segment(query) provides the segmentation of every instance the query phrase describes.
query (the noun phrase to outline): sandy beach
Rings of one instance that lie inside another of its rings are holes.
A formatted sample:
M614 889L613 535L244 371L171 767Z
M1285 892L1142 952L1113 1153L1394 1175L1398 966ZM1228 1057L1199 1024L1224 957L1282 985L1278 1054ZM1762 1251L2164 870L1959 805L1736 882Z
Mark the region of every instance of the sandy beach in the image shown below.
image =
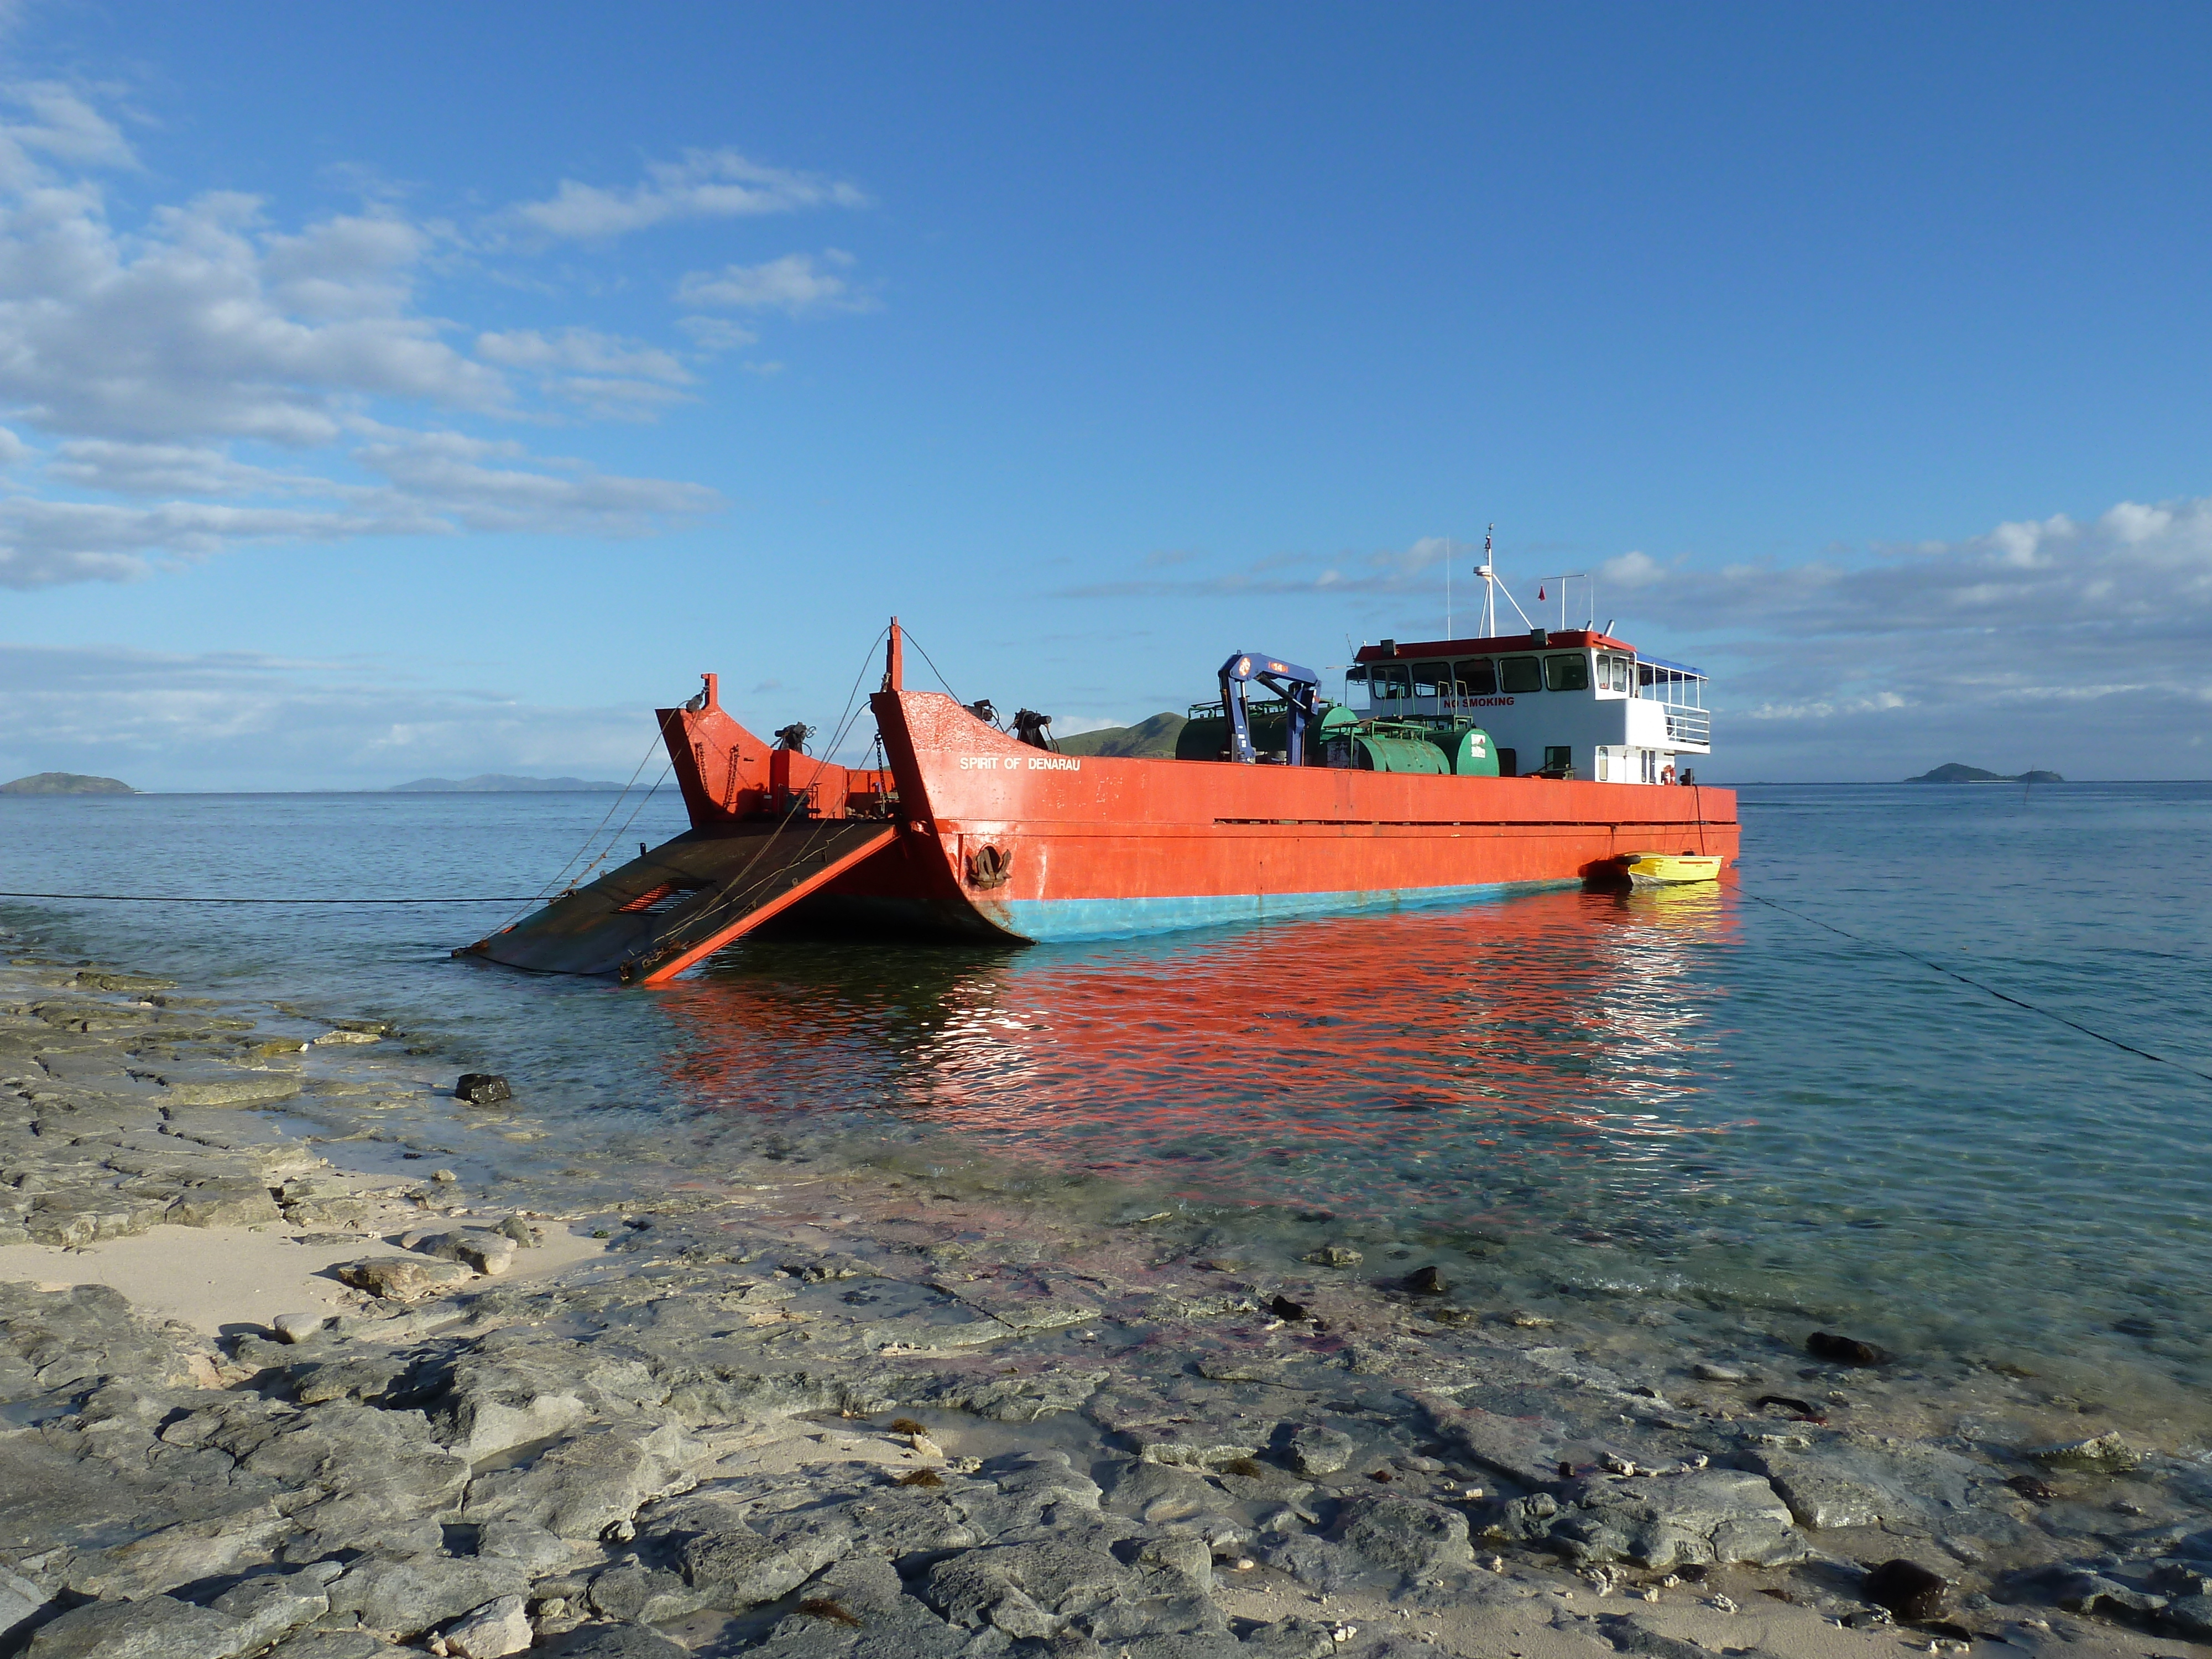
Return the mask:
M470 1138L535 1135L527 1111L456 1102L433 1056L397 1054L372 1020L319 1028L296 1011L240 1013L114 967L23 958L0 978L0 1653L362 1659L401 1649L443 1654L1088 1655L1170 1659L1429 1654L1540 1659L1595 1654L1848 1656L1921 1651L2212 1656L2212 1477L2182 1449L2053 1400L2029 1377L1805 1344L1813 1333L1750 1328L1733 1347L1667 1357L1518 1309L1466 1302L1413 1254L1327 1246L1302 1262L1248 1259L1164 1216L1115 1226L908 1170L594 1164L593 1181L481 1188L460 1173Z

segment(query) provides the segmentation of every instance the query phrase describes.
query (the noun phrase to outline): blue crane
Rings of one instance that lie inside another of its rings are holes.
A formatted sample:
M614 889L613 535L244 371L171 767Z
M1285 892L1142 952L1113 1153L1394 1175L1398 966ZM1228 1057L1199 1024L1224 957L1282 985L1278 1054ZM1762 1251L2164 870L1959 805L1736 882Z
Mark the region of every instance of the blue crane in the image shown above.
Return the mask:
M1313 671L1289 663L1250 653L1237 653L1224 664L1218 675L1230 734L1229 760L1249 764L1259 758L1250 739L1248 708L1249 684L1255 680L1284 701L1287 710L1286 764L1303 765L1306 730L1316 717L1319 680Z

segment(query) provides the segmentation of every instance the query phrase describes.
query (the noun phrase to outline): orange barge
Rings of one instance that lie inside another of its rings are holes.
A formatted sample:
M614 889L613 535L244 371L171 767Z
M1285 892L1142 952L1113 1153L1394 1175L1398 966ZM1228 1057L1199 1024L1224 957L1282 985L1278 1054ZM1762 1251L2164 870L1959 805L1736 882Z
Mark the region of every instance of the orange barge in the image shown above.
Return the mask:
M1656 853L1734 861L1740 841L1734 792L1697 785L1680 761L1710 752L1699 677L1594 630L1363 647L1347 689L1366 690L1366 714L1316 703L1317 677L1273 660L1232 658L1221 672L1227 741L1202 758L1123 758L1060 754L1030 725L1024 742L946 695L906 689L899 624L891 623L882 688L871 699L886 766L860 770L800 752L804 732L777 745L757 738L720 708L715 676L689 705L658 713L691 830L460 952L539 971L616 974L629 983L659 984L774 916L795 914L872 928L1018 942L1091 939L1322 913L1456 902L1526 888L1620 878L1633 860ZM1287 692L1288 752L1255 751L1243 683L1253 678ZM1547 757L1539 775L1512 775L1519 751ZM1437 753L1476 755L1472 775L1432 758ZM1451 739L1439 750L1407 739L1428 727ZM1570 742L1505 741L1520 726ZM1418 750L1432 757L1411 769L1397 757Z

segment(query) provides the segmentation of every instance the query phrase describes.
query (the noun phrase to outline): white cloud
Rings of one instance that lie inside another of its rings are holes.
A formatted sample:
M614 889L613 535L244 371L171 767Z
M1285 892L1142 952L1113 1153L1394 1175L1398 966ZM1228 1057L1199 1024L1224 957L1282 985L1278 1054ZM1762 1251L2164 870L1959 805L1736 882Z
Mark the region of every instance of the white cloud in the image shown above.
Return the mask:
M78 167L136 168L138 160L118 128L99 112L74 89L55 82L16 82L0 89L0 95L22 112L17 118L0 122L0 188L22 188L40 175L43 157Z
M1941 632L1970 635L2024 629L2045 636L2072 636L2112 625L2202 626L2212 620L2212 498L2149 506L2123 502L2086 525L2063 515L2038 522L2008 523L1968 540L1875 550L1873 557L1850 564L1829 559L1794 565L1746 565L1668 572L1650 591L1673 623L1711 630L1743 627L1782 630L1801 638Z
M677 219L774 215L824 206L858 208L869 204L865 193L848 183L757 164L732 149L687 150L680 161L647 163L645 182L616 190L563 179L550 199L519 204L508 211L514 221L543 235L586 241L608 239Z
M486 362L534 375L540 392L600 415L623 418L645 417L670 404L693 400L687 389L696 380L672 351L581 328L568 328L549 334L528 329L478 336L477 355Z
M1860 560L1668 569L1643 590L1622 633L1654 624L1696 647L1717 672L1717 775L1897 777L1954 758L2008 772L2039 765L2096 776L2204 776L2212 760L2201 747L2212 690L2212 498L2147 505L2124 501L2085 524L2068 516L2003 524L1977 538L1879 549Z
M529 457L518 444L489 442L453 433L407 433L354 451L360 463L389 480L394 510L419 510L434 516L441 529L634 537L651 533L669 520L695 517L716 510L722 498L710 489L690 483L603 474L578 460Z
M1609 587L1642 588L1661 579L1665 573L1658 562L1640 550L1631 550L1598 565L1598 576Z
M421 242L361 221L337 221L271 247L259 237L260 204L250 197L219 193L156 211L146 230L126 239L110 227L98 193L85 186L40 186L0 207L0 394L22 423L49 433L144 441L243 437L294 446L323 445L339 436L344 414L370 398L394 398L459 409L500 410L511 401L502 377L447 346L434 321L408 312L408 264ZM314 308L306 316L280 302L287 292Z
M692 384L693 378L673 353L582 328L568 328L550 335L533 330L480 334L477 344L477 355L484 360L507 368L542 370L568 370L592 374L635 376L678 386Z
M852 255L833 248L819 256L795 253L756 265L730 264L718 272L698 271L687 274L678 283L675 295L680 304L756 310L776 309L795 315L811 312L868 310L876 306L873 297L860 290L842 274L856 263Z
M1325 592L1334 594L1382 595L1442 592L1441 565L1447 560L1462 561L1462 574L1473 588L1472 544L1451 538L1422 537L1403 548L1377 550L1364 554L1345 551L1331 556L1301 553L1278 553L1212 575L1135 577L1061 589L1060 597L1085 598L1310 595ZM1142 562L1147 569L1198 562L1197 554L1181 551L1148 554Z
M273 227L257 198L220 191L155 208L136 227L113 223L103 189L81 170L136 166L120 132L76 92L44 83L0 91L24 113L0 123L0 406L22 434L0 428L0 460L15 489L0 500L0 588L140 577L158 566L258 543L486 532L631 536L718 509L720 497L697 484L614 476L451 429L456 417L642 416L690 396L695 376L674 351L580 327L477 332L472 355L448 343L457 327L421 309L416 289L446 234L384 211L337 216L293 230Z
M722 504L718 493L694 483L607 475L575 459L533 455L518 443L485 441L452 432L380 428L344 453L362 476L353 483L244 465L216 449L81 441L63 445L46 472L67 483L125 495L290 496L292 502L174 501L126 505L15 496L0 500L0 587L31 588L86 580L138 580L162 562L198 558L249 544L343 541L367 536L524 532L632 538L711 513Z
M2009 773L2039 766L2091 777L2212 776L2212 497L2149 504L2123 502L2086 521L2065 515L2003 524L1974 538L1875 548L1858 554L1833 547L1805 562L1711 565L1630 552L1589 565L1616 633L1657 654L1693 661L1714 674L1717 755L1698 771L1710 779L1897 779L1954 758ZM1420 617L1440 616L1442 561L1457 560L1459 606L1478 603L1480 586L1464 577L1475 548L1430 537L1375 553L1279 554L1226 569L1152 555L1121 578L1062 590L1060 598L1271 599L1342 602L1341 624L1405 636ZM1533 578L1515 586L1533 615Z
M690 336L702 352L718 352L738 349L757 343L758 335L732 320L720 318L695 315L678 318L678 326Z
M149 444L85 438L62 442L44 467L46 478L79 489L130 496L167 495L231 496L271 492L328 492L331 487L325 478L241 464L219 447L173 444Z
M178 501L143 507L16 497L0 501L0 586L27 588L91 580L131 580L147 574L154 553L177 557L204 556L233 546L266 541L332 540L380 532L420 532L438 527L432 520L404 516L389 520L343 512Z
M47 647L0 644L0 777L54 769L117 775L141 787L376 787L426 775L463 775L490 771L626 778L656 736L649 715L635 708L561 708L526 705L494 691L422 684L406 664L379 657L310 662L250 653L161 653L110 647Z

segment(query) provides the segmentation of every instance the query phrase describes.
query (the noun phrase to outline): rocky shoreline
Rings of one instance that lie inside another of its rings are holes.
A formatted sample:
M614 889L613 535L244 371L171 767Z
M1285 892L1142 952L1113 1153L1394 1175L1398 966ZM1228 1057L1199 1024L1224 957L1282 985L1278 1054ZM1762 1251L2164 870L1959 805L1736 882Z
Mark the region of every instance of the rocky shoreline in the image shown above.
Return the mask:
M1106 1226L914 1169L798 1166L772 1145L710 1171L597 1158L588 1180L474 1181L453 1147L543 1139L522 1104L464 1104L378 1022L230 1007L98 965L20 957L0 973L0 1656L359 1659L390 1653L874 1656L990 1654L1247 1659L1328 1655L1848 1654L1927 1650L2211 1655L2212 1468L2014 1374L1886 1354L1779 1325L1668 1357L1468 1298L1413 1248L1352 1240L1277 1261L1167 1212Z

